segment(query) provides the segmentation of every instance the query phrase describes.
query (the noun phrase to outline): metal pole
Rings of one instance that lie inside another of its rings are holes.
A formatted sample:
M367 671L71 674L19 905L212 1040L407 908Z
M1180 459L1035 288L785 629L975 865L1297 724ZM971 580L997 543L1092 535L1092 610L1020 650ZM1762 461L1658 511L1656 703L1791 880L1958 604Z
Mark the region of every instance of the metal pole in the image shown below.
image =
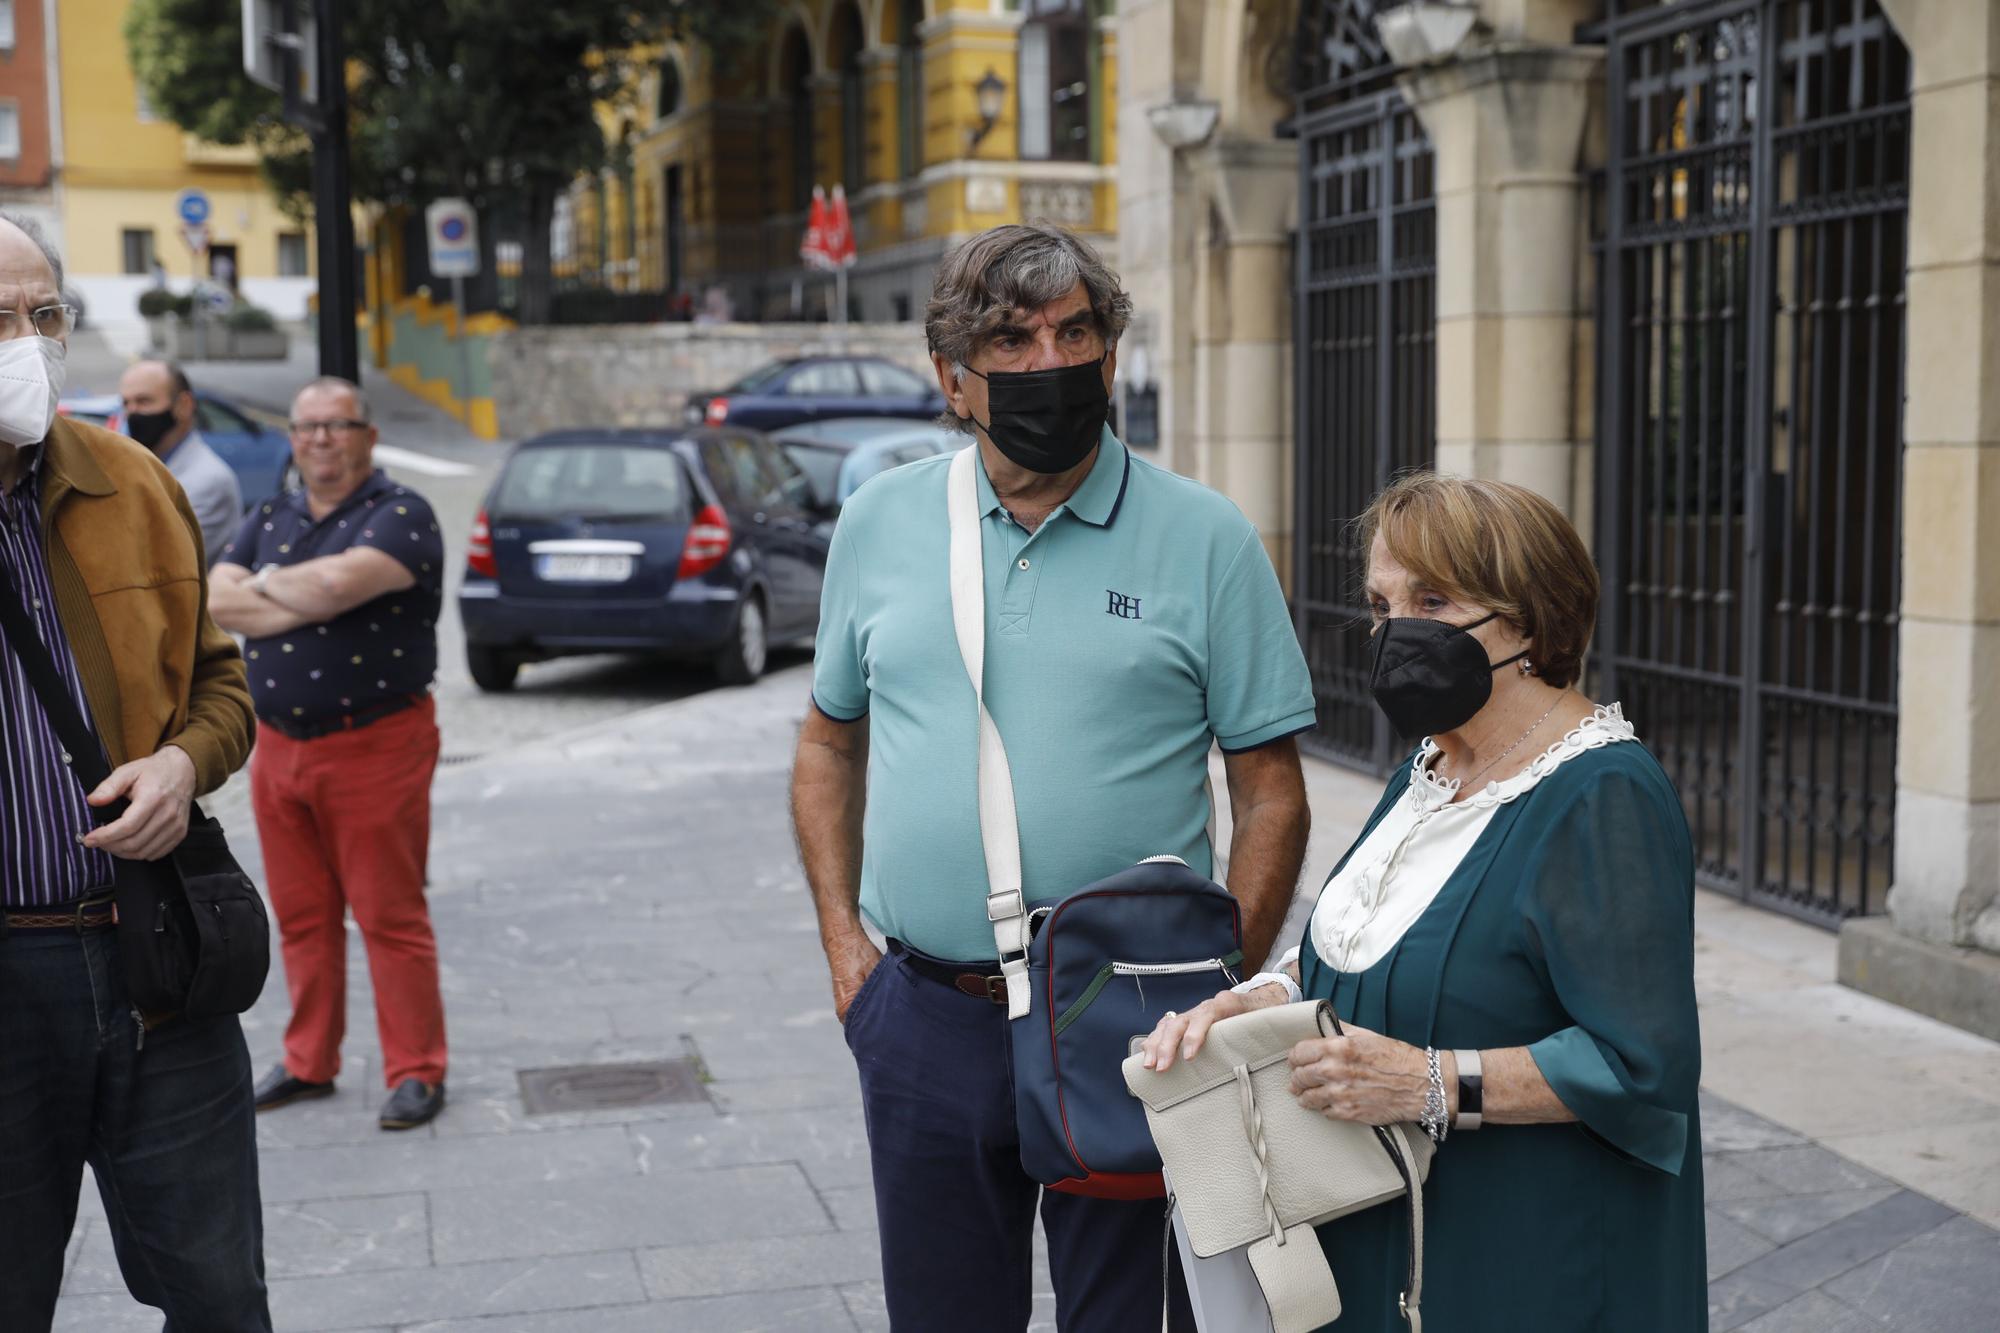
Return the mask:
M848 299L847 295L848 285L847 266L843 263L836 269L836 300L838 308L835 322L844 326L848 321Z
M318 269L320 373L359 382L360 374L356 327L357 287L349 167L349 143L342 0L312 0L317 39L318 122L312 131L314 212Z
M462 392L458 395L465 411L465 421L469 428L471 423L472 377L472 354L470 340L466 328L466 310L464 296L464 280L462 276L453 276L452 281L453 301L456 313L456 327L461 352L462 374Z

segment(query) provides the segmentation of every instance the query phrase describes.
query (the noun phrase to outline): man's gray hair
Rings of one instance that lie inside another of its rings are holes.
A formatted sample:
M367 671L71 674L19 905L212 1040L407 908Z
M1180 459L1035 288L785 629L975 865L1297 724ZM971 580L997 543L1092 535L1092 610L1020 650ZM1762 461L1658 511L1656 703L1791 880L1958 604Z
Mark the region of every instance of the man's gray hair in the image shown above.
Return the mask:
M294 404L307 393L343 391L352 395L361 417L364 421L373 421L369 404L364 392L358 384L343 377L329 375L317 377L300 388L294 396Z
M1004 224L973 236L946 255L939 268L924 318L929 348L960 370L994 328L1012 319L1017 310L1033 311L1068 295L1081 281L1107 347L1115 345L1129 322L1132 304L1118 277L1088 245L1065 228L1049 223ZM949 412L943 419L955 429L968 430L970 426Z
M0 210L0 220L20 230L35 244L52 270L56 287L59 292L63 290L64 276L63 263L59 252L38 223L32 219L12 212Z

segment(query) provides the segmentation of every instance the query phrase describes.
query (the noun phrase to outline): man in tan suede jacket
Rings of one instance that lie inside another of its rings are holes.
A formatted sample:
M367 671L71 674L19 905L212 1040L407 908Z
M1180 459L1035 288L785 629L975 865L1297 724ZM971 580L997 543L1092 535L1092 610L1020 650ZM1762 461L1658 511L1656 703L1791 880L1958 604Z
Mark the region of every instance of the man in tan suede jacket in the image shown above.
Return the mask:
M192 798L219 785L248 758L254 727L243 665L234 642L210 620L198 522L166 466L133 441L55 416L74 313L62 300L60 259L38 234L0 214L0 597L15 597L104 745L113 773L86 794L8 642L0 644L0 1236L0 1330L40 1331L51 1327L86 1161L95 1174L121 1270L135 1298L162 1309L170 1332L269 1333L249 1060L238 1019L141 1014L126 1000L110 901L114 858L159 859L184 837ZM99 828L90 812L123 796L130 808Z

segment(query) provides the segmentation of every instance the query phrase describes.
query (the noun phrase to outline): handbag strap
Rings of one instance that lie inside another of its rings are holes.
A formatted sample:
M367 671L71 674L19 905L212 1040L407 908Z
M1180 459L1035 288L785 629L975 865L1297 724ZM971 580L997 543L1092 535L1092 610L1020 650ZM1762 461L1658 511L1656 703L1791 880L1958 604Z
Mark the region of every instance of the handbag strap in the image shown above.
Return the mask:
M1407 1136L1409 1131L1406 1123L1377 1128L1378 1136L1404 1179L1409 1207L1409 1263L1406 1288L1399 1299L1399 1308L1410 1326L1411 1333L1422 1333L1420 1306L1423 1275L1423 1181L1419 1175Z
M0 627L63 749L66 764L88 794L109 778L111 771L101 742L67 688L36 623L30 617L21 600L19 588L5 562L0 562ZM105 825L123 813L125 803L122 799L106 807L88 807L96 823Z
M949 529L949 583L956 638L978 707L978 810L988 882L986 909L1007 989L1009 1019L1025 1018L1030 1008L1027 950L1031 936L1023 891L1017 812L1007 755L999 731L983 700L983 678L985 635L984 569L976 484L977 446L959 450L950 463L947 481Z

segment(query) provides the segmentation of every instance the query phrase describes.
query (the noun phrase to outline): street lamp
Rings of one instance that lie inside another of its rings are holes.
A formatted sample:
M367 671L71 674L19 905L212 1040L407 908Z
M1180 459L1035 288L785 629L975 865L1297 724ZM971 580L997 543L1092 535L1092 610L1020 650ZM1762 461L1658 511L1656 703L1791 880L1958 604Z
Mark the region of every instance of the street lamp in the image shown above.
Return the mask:
M976 106L981 123L969 133L968 154L972 152L996 124L1003 110L1007 85L990 67L975 86Z

